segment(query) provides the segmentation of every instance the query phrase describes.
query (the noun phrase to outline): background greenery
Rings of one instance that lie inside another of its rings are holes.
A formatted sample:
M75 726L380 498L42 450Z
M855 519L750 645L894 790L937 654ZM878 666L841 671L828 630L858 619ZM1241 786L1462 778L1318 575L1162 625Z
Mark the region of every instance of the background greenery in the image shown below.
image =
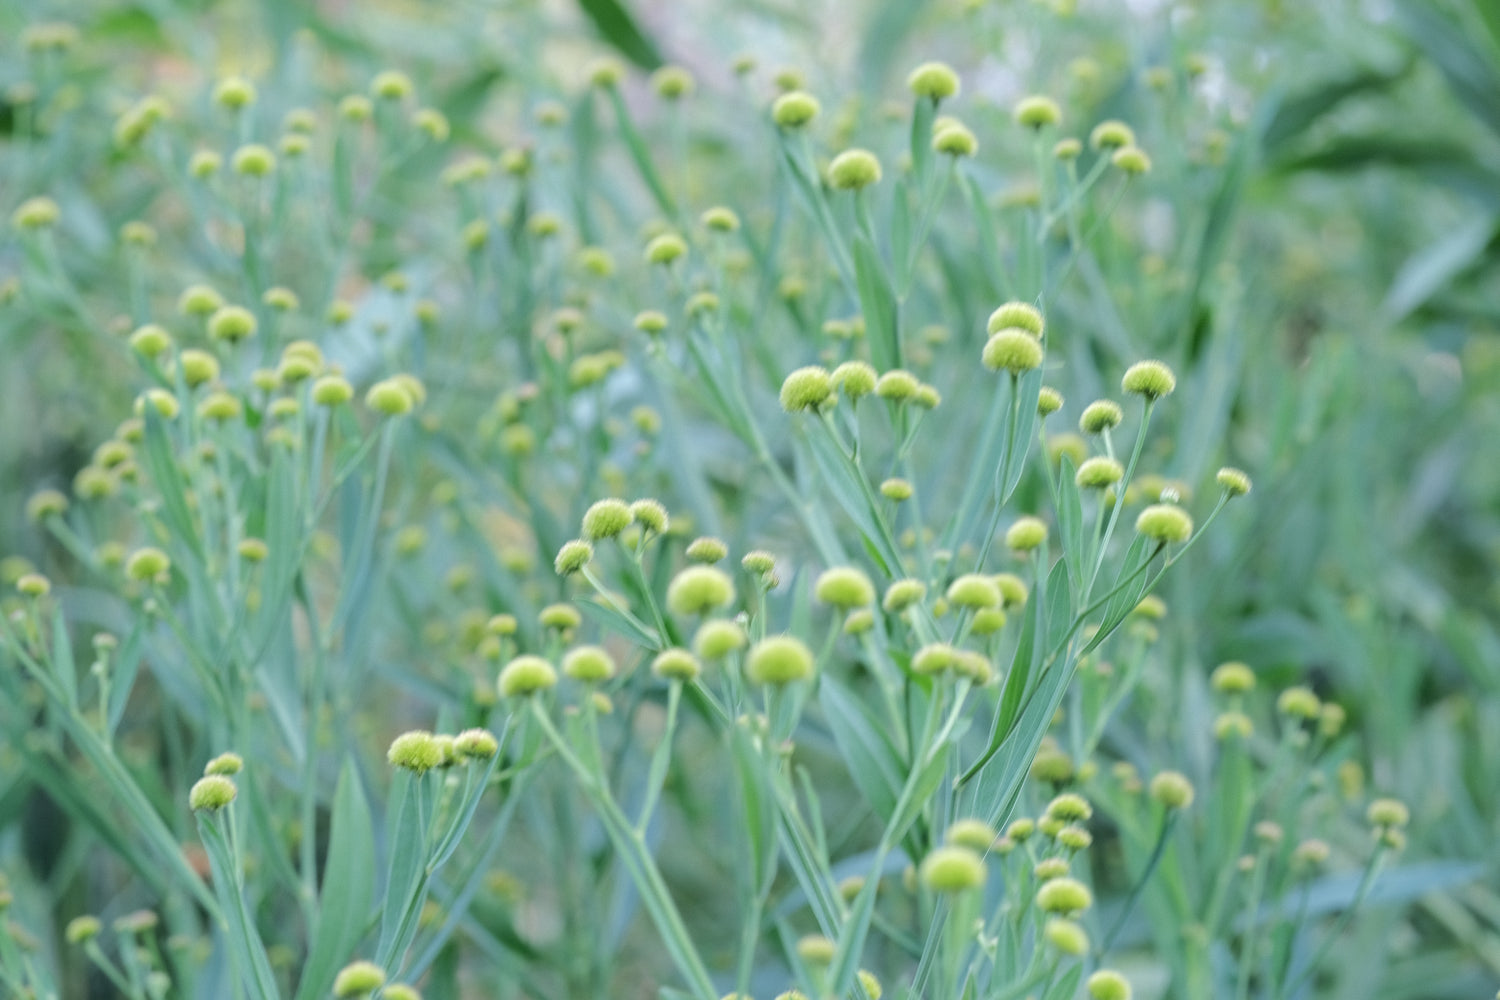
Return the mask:
M559 254L457 289L438 280L464 261L457 234L472 214L433 180L462 151L533 150L536 181L522 197L477 207L518 221L549 210L603 241L634 238L662 207L632 170L608 115L582 116L576 95L587 60L610 49L645 71L665 59L688 66L711 97L668 116L651 107L641 72L625 88L673 196L696 207L762 188L775 163L762 123L773 68L798 66L842 135L871 144L908 68L926 57L950 61L965 77L966 118L1002 120L1020 93L1051 92L1083 121L1116 116L1136 125L1158 166L1127 212L1146 237L1104 243L1100 276L1126 286L1109 307L1065 316L1092 336L1071 361L1082 379L1140 355L1160 355L1194 377L1170 472L1197 483L1228 454L1256 477L1252 506L1221 523L1166 585L1160 659L1171 666L1155 708L1129 712L1115 741L1180 746L1188 773L1202 746L1208 669L1226 659L1244 659L1276 683L1304 682L1347 707L1366 784L1411 803L1410 871L1355 926L1332 996L1484 997L1500 983L1500 898L1492 860L1500 826L1500 467L1492 457L1499 432L1500 12L1487 1L1142 3L1133 12L1081 1L1070 16L1038 2L785 4L747 0L628 9L608 0L561 4L100 3L0 9L3 209L45 192L64 206L57 236L75 296L0 295L0 545L66 582L67 562L22 515L38 486L66 487L139 390L123 335L138 321L133 294L165 311L183 286L220 276L223 254L194 233L203 210L186 190L163 192L161 163L186 159L185 145L122 151L113 137L119 114L144 93L165 92L188 116L208 118L211 82L232 71L256 79L266 123L294 106L360 89L377 70L399 66L453 125L447 145L416 148L383 178L336 287L298 289L318 310L334 294L360 303L352 357L380 358L379 331L392 324L422 358L424 334L398 317L431 293L466 332L421 372L442 412L402 477L409 519L447 528L383 606L407 625L404 648L387 634L371 657L391 708L358 721L371 744L458 691L463 671L408 671L401 663L455 657L469 604L457 565L508 602L521 567L546 564L609 469L513 468L483 431L496 399L540 378L529 352L493 350L493 343L545 325L577 267ZM53 799L15 741L0 749L0 865L71 901L53 919L88 909L89 823ZM648 462L660 496L739 550L798 529L785 508L748 507L756 477L711 424L664 408L663 451L700 460L709 494L680 495L671 459ZM815 286L800 317L795 304L767 318L767 372L814 360L791 333L833 294ZM993 304L978 281L951 277L928 294L933 321L961 331ZM65 56L27 56L22 29L53 16L77 25L80 39ZM977 171L996 193L1025 187L1028 158L990 146ZM716 906L712 857L683 857L671 873L705 914ZM954 274L974 274L962 215L956 211L935 229L937 255ZM122 734L152 759L152 704L132 704ZM116 235L136 218L152 219L159 246L135 255ZM283 273L300 273L322 249L292 238L277 247ZM27 268L21 240L0 242L0 282ZM616 414L662 395L640 384L609 402ZM760 58L759 79L741 81L727 67L741 51ZM539 102L567 103L567 126L538 126ZM379 279L398 267L412 290L394 291ZM539 834L559 816L529 817Z

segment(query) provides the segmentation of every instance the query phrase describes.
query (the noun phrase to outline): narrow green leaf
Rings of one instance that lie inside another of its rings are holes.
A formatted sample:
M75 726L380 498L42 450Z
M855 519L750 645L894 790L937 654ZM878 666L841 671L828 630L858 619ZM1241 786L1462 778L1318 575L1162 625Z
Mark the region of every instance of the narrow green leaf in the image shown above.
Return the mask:
M60 606L55 606L52 615L52 628L51 655L53 665L58 677L59 686L65 697L69 708L77 708L77 677L75 659L66 623Z
M878 370L885 371L902 367L902 356L898 331L898 306L892 286L874 245L861 233L855 239L853 251L856 281L873 363Z
M373 882L375 871L375 844L370 810L351 758L341 770L333 798L326 859L319 899L317 922L311 932L308 957L296 993L297 1000L316 1000L326 995L338 970L348 961L372 923Z
M835 740L856 786L883 822L891 822L902 788L903 765L898 754L866 707L855 695L830 676L824 676L819 683L819 698Z
M1446 232L1436 240L1412 254L1403 265L1393 281L1382 308L1391 324L1399 322L1440 292L1452 281L1479 261L1496 236L1497 224L1495 215L1483 213Z
M654 43L639 27L636 19L622 0L578 0L578 6L595 26L605 40L636 65L650 69L661 65L662 59Z
M243 894L242 874L221 826L221 821L230 822L229 813L223 811L213 814L199 812L196 816L198 828L212 869L214 885L226 926L226 933L240 985L253 1000L280 1000L280 996L263 943Z

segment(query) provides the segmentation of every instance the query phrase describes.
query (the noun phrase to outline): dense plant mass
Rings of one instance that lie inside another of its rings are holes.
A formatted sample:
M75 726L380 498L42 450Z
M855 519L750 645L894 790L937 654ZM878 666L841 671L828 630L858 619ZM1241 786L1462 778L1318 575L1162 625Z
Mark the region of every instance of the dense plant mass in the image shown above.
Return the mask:
M1085 3L839 4L823 10L728 0L634 12L617 1L447 6L90 2L0 11L5 234L0 239L0 465L0 978L5 996L170 998L839 998L1422 997L1491 995L1500 976L1500 899L1489 876L1500 823L1494 469L1465 456L1496 427L1495 262L1500 20L1486 3Z

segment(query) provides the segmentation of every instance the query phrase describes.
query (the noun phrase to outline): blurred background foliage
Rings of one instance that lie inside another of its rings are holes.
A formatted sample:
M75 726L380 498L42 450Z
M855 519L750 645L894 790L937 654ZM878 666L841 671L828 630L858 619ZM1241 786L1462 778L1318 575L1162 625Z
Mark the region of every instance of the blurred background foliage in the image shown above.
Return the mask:
M454 126L448 149L426 149L385 196L400 230L362 232L358 274L336 291L356 298L395 265L418 279L437 270L459 224L431 193L450 152L537 144L539 202L586 225L585 209L569 203L573 165L551 161L534 125L537 99L570 101L589 59L610 49L645 71L667 60L687 66L717 99L677 123L654 116L639 72L624 90L662 151L691 144L693 173L664 156L671 188L686 204L706 204L772 168L759 126L769 88L748 86L728 68L741 51L803 71L815 93L862 95L830 110L850 137L868 136L911 64L938 55L962 71L971 106L999 118L1026 91L1054 93L1080 121L1122 117L1148 136L1180 136L1180 149L1151 145L1159 182L1197 186L1138 205L1151 257L1127 263L1145 275L1138 298L1120 297L1120 330L1204 376L1202 427L1184 429L1174 472L1191 483L1213 468L1220 439L1257 480L1252 514L1225 521L1167 584L1163 644L1177 668L1179 711L1136 721L1191 749L1203 726L1208 668L1238 658L1287 683L1301 677L1346 706L1362 738L1366 782L1413 805L1410 860L1486 861L1489 876L1438 894L1416 886L1360 924L1361 967L1339 982L1342 997L1489 996L1500 976L1500 899L1492 860L1500 829L1500 244L1500 6L1489 0L1203 0L1199 2L784 2L777 0L402 3L41 0L0 5L0 208L42 191L59 200L77 306L18 295L22 247L8 236L0 245L0 547L49 570L56 561L21 512L37 485L67 485L134 395L122 308L135 268L115 237L124 222L150 215L168 241L180 202L164 196L150 165L118 149L112 134L119 113L146 92L206 106L212 79L239 72L259 81L266 119L276 121L298 94L358 91L375 71L397 64ZM651 217L651 194L612 162L595 168L597 227L633 233ZM42 802L8 762L0 772L0 822L6 840L45 828ZM75 49L31 64L20 43L27 25L56 18L77 25ZM462 367L425 375L433 386L488 400L517 373ZM1025 187L1025 166L997 158L989 187ZM182 246L154 250L152 260L212 262L212 247ZM496 322L531 325L543 307L520 296ZM159 299L203 276L195 271L152 278ZM965 325L989 303L952 301L944 316ZM588 149L592 117L574 116L567 142ZM730 510L739 484L729 471L718 485ZM1188 162L1218 163L1224 170L1193 172Z

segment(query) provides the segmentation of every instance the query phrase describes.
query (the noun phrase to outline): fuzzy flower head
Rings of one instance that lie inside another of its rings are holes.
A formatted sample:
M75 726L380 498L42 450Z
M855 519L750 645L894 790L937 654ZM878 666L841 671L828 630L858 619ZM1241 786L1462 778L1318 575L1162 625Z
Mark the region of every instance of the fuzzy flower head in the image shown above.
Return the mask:
M525 697L545 691L556 685L557 678L556 671L549 662L541 657L527 654L513 658L502 670L497 684L502 697Z
M209 774L200 779L193 785L189 795L189 804L191 809L196 812L200 811L215 812L229 805L237 795L237 789L233 781L228 776L217 774Z
M747 674L754 683L776 686L788 684L811 677L814 671L814 658L807 646L795 637L783 635L764 639L754 645L748 655L746 667Z
M830 373L822 366L807 366L793 371L785 379L780 391L780 403L785 411L792 413L818 409L830 401L835 391Z
M873 153L862 149L850 149L841 153L829 164L827 176L829 185L836 190L848 190L857 191L879 182L882 176L880 162Z
M1171 369L1163 362L1151 360L1136 363L1128 368L1122 379L1122 389L1127 393L1142 396L1149 400L1153 401L1169 395L1175 390L1176 378Z
M387 760L394 767L421 775L443 763L443 750L433 733L423 730L412 730L397 736L388 749Z
M723 571L710 565L695 565L680 571L669 584L666 599L667 605L674 613L685 616L702 615L731 604L735 598L735 590L732 579Z
M958 74L945 63L933 61L924 63L915 68L907 78L907 86L916 98L926 98L936 102L957 96L960 90L960 80Z
M1014 377L1041 366L1044 356L1042 345L1029 331L1016 327L1000 329L988 339L982 351L981 360L985 367L993 371L1006 370Z
M866 574L854 567L835 567L827 570L820 575L815 585L815 595L819 601L845 610L870 606L875 602L875 591L873 585Z
M981 855L966 846L950 845L935 849L923 860L919 873L923 883L931 891L942 894L957 893L981 887L986 880L987 872Z

